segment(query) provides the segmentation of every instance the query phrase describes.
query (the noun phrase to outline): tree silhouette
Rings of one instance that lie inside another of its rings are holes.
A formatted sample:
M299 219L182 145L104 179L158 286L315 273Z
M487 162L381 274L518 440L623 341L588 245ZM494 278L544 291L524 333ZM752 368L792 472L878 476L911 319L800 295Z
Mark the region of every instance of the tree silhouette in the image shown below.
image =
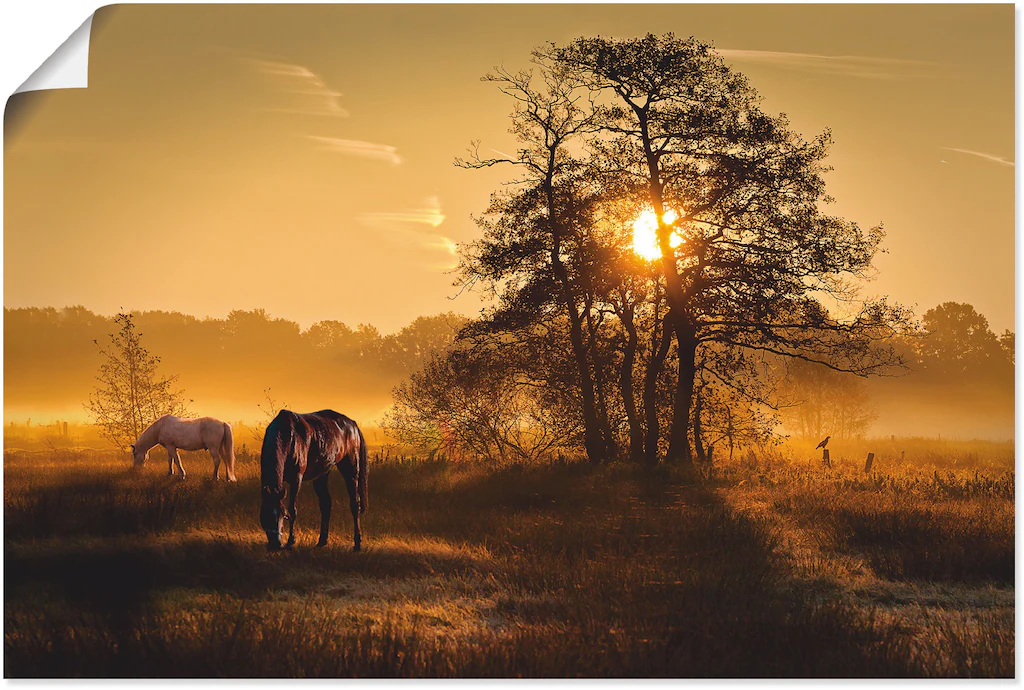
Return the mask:
M797 360L790 363L782 388L784 393L794 404L786 408L785 417L794 430L804 439L816 441L828 435L841 439L855 437L866 433L872 421L877 418L877 411L870 401L865 380L848 373L835 371L816 363Z
M253 435L255 442L255 447L261 450L265 437L266 431L271 422L275 419L279 412L290 407L287 402L281 402L273 398L271 394L271 389L268 388L263 390L264 398L264 402L256 405L263 415L264 418L256 422L253 427Z
M548 304L555 303L568 320L571 347L582 398L585 450L591 462L606 461L608 452L584 328L593 300L588 300L579 266L583 255L588 212L593 198L586 177L580 174L579 166L567 150L576 138L590 129L593 116L581 103L580 83L573 73L547 61L537 76L532 72L512 73L499 68L483 80L497 83L502 92L515 100L511 129L521 146L515 158L481 158L475 149L468 160L457 160L457 164L474 169L504 163L520 168L519 190L493 196L488 213L493 222L481 222L486 236L462 262L462 273L467 283L482 280L491 285L504 284L503 305L491 319L497 323L538 314Z
M1008 331L999 339L990 329L988 320L969 304L946 302L927 311L921 321L925 336L920 340L919 353L923 365L941 377L951 377L957 379L1013 375L1013 334Z
M516 188L495 195L483 221L484 239L464 254L463 275L501 289L499 307L484 320L507 328L526 325L554 304L567 319L583 409L587 454L593 460L611 452L614 406L596 343L615 342L619 401L628 426L630 457L657 461L661 451L664 383L672 382L666 459L693 470L691 438L699 435L705 407L693 412L700 362L715 361L700 352L710 345L795 357L866 376L903 364L897 352L879 343L905 328L910 313L883 300L860 301L855 281L870 277L871 263L883 237L880 226L864 232L855 223L823 214L828 131L807 142L791 131L785 117L765 115L745 77L730 70L708 44L669 35L632 40L582 38L562 47L553 44L534 52L534 71L486 76L516 101L511 127L522 145L516 156L458 161L469 168L508 163L523 169ZM646 208L654 211L659 254L653 272L629 254L624 228ZM641 380L643 421L633 395Z
M138 332L133 321L133 314L121 311L114 320L120 327L119 331L108 335L110 343L105 347L94 340L104 360L95 379L99 382L85 406L103 435L124 452L133 443L147 426L161 416L167 414L184 415L191 400L185 401L183 392L173 389L178 376L161 376L158 371L160 358L149 353L141 342L142 334Z
M821 213L819 205L832 201L825 193L823 176L830 137L827 131L807 142L791 130L786 118L761 112L757 94L742 75L730 69L708 43L666 35L624 40L581 38L564 47L550 46L540 54L575 72L594 94L595 122L602 130L588 142L607 175L622 177L639 190L657 218L657 237L667 310L664 318L675 344L677 371L667 459L691 466L690 423L698 350L704 343L717 342L825 363L831 368L869 374L901 363L892 350L874 346L903 327L910 314L881 300L858 303L851 278L866 278L883 236L880 226L864 232L855 223ZM827 300L851 313L836 318L824 305Z
M420 448L433 456L440 454L452 459L483 458L495 463L532 461L562 446L578 432L573 414L567 420L557 402L536 393L535 380L529 373L536 352L535 341L524 347L504 345L497 347L476 343L458 344L450 352L433 354L426 362L422 370L415 372L393 391L394 404L383 419L384 431L400 442ZM552 371L550 367L540 366L541 371Z

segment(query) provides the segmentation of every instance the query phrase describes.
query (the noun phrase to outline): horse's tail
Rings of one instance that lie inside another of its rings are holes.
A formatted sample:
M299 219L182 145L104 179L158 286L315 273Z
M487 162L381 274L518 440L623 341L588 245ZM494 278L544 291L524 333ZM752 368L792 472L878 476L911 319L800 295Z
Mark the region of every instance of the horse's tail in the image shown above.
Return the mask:
M223 422L224 430L221 443L221 454L225 462L228 481L236 481L235 470L235 459L233 438L233 434L230 424Z
M358 488L360 503L360 513L365 513L368 506L368 447L362 432L357 426L360 441L359 454L359 469Z

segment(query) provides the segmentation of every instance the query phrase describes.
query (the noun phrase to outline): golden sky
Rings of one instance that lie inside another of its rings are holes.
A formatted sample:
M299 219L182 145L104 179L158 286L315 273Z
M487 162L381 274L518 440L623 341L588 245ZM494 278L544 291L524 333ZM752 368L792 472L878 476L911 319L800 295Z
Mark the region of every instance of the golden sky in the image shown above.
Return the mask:
M259 307L307 326L321 319L371 323L390 333L422 314L453 310L472 315L480 304L471 294L452 301L453 246L477 236L469 214L480 213L508 170L467 171L451 165L474 138L486 148L509 150L508 100L479 78L493 67L526 68L532 47L585 35L625 37L669 31L713 42L762 94L766 111L786 113L805 138L831 126L835 142L828 181L834 212L868 226L884 221L889 253L878 260L879 276L866 290L925 310L948 299L973 303L997 331L1014 326L1014 7L1008 5L592 5L327 5L117 6L100 9L93 24L88 89L25 93L11 98L5 118L4 302L7 307L82 305L104 314L124 308L176 310L201 316Z

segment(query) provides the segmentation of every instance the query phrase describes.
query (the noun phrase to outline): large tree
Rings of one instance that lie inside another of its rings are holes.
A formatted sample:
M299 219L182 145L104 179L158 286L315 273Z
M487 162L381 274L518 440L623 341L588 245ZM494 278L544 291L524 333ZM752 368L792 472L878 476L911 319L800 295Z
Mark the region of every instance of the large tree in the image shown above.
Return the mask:
M594 462L613 455L625 429L631 458L657 462L660 456L694 470L691 438L703 460L703 426L723 424L735 438L736 414L744 408L757 420L757 395L745 400L740 386L729 384L722 362L739 362L734 351L753 350L815 362L832 369L867 375L901 363L897 353L878 344L904 327L908 314L883 300L860 301L854 285L868 276L884 233L823 213L828 132L806 142L791 130L785 118L761 112L756 92L704 42L652 36L634 40L584 39L534 52L535 71L487 76L515 101L511 130L521 143L516 155L488 159L475 154L459 163L471 168L510 163L522 173L494 197L480 223L484 237L463 252L462 282L491 288L498 304L466 333L517 332L516 338L539 333L538 324L564 323L581 406L585 449ZM652 247L633 249L640 231L628 232L645 214L651 222Z
M865 231L855 223L823 213L821 205L829 203L823 177L830 138L827 131L807 142L792 131L784 115L772 116L760 110L758 96L742 75L730 69L708 43L666 35L631 39L580 38L563 47L552 45L538 54L576 75L593 94L593 122L601 131L587 140L605 175L638 190L657 218L657 247L667 306L662 353L671 335L675 350L677 370L667 459L692 467L690 426L698 350L704 343L715 342L821 362L830 368L862 374L874 373L899 362L891 350L879 350L876 343L896 332L908 315L883 301L856 302L851 280L867 277L883 236L880 226ZM652 357L651 366L660 367L665 358Z

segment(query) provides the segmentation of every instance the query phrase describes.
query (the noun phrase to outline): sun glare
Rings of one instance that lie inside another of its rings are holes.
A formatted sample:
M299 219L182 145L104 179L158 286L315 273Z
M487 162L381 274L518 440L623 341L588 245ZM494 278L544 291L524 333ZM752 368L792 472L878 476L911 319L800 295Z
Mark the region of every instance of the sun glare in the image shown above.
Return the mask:
M653 261L661 257L661 253L657 236L657 216L653 210L646 210L637 217L632 223L633 237L633 248L635 253L647 261ZM678 217L677 213L670 209L663 214L662 218L665 224L672 224ZM669 241L672 248L678 247L684 241L678 233L672 233Z

